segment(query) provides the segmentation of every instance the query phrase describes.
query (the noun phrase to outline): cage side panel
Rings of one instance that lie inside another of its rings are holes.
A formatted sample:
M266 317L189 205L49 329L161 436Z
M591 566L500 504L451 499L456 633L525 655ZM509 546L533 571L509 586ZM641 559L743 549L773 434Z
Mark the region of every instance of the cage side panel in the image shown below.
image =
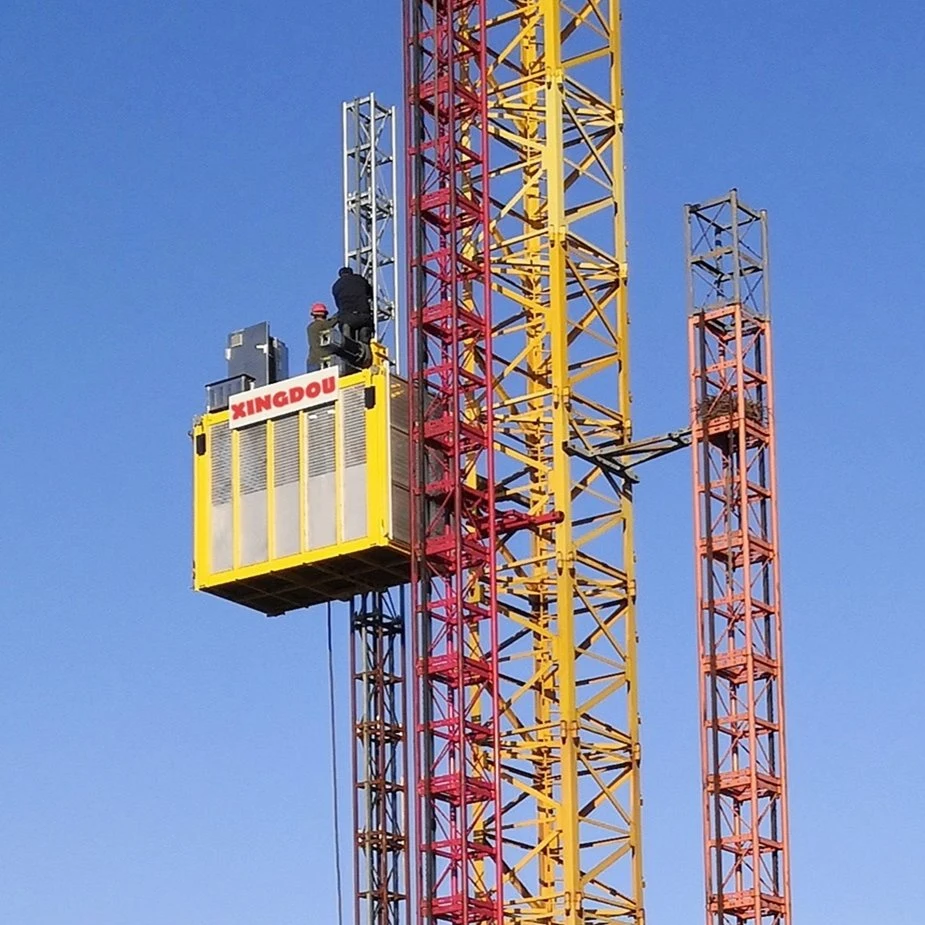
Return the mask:
M305 546L310 550L333 545L337 542L336 521L337 504L335 470L335 408L331 406L307 413L307 447L308 471L305 520L306 529Z
M370 488L367 483L367 455L366 410L364 396L364 386L360 384L344 390L341 398L343 437L343 494L341 536L344 541L359 539L368 534L367 519L367 494Z
M274 460L275 518L274 553L277 558L296 554L300 551L299 484L300 463L299 454L299 416L291 415L274 422Z
M268 557L267 440L267 426L265 422L241 429L239 440L239 472L240 536L239 541L240 565L251 565L266 561Z
M410 540L410 513L409 494L407 479L402 480L393 477L391 486L392 500L392 511L391 536L399 541L407 544ZM392 460L393 472L399 467L409 465L408 457L409 451L406 435L392 429Z
M396 540L406 543L410 542L409 455L409 409L406 383L402 380L392 378L391 384L389 440L390 444L391 464L392 521L389 534Z
M406 435L409 431L409 413L407 383L402 379L394 376L389 379L390 395L390 418L391 426ZM407 472L403 475L407 480Z
M208 449L211 465L211 500L210 523L210 562L203 572L214 573L229 570L233 565L231 447L231 437L227 421L210 427L208 433Z

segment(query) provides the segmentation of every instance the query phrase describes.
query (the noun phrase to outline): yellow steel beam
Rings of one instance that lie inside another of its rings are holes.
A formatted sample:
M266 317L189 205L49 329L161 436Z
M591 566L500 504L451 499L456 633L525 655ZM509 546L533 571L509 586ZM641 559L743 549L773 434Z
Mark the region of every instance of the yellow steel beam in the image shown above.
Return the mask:
M619 0L488 0L492 218L488 243L493 279L496 469L506 494L535 515L556 513L560 522L512 535L498 559L501 598L502 760L506 922L521 925L643 925L640 839L639 742L636 672L635 579L631 498L628 486L613 485L566 450L570 444L593 448L603 440L631 440L628 367Z

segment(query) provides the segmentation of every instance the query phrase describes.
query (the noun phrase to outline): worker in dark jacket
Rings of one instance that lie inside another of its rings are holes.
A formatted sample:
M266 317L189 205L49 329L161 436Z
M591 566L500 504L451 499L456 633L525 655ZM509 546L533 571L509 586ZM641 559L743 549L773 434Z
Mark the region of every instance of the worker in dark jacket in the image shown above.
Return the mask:
M339 270L338 277L332 288L332 292L337 310L334 320L339 324L344 335L368 342L373 332L374 323L372 310L373 290L369 281L364 277L354 273L349 267L344 267Z
M313 372L321 369L324 355L321 351L321 335L332 327L335 321L328 318L328 309L324 303L317 302L312 305L310 312L312 320L307 327L308 354L307 359L307 372Z

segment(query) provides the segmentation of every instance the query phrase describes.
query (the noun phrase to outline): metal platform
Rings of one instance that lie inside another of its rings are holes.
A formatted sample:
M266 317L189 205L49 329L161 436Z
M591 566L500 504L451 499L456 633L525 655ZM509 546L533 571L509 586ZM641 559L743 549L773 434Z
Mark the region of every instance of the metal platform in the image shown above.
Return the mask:
M386 362L356 373L341 377L336 369L326 369L231 395L228 409L204 414L194 422L194 587L270 615L401 584L409 575L408 402L406 382L391 374Z

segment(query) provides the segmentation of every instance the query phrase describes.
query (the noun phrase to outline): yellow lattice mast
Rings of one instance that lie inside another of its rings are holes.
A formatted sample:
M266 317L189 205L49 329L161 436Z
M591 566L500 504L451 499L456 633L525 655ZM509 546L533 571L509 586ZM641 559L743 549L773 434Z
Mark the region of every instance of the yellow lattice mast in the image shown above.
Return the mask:
M628 487L574 453L630 441L619 6L612 0L569 4L544 0L489 2L486 29L491 176L490 260L493 288L496 472L499 501L517 504L534 516L552 515L553 523L509 535L503 544L499 580L501 618L502 814L505 921L529 924L643 922L632 508Z

